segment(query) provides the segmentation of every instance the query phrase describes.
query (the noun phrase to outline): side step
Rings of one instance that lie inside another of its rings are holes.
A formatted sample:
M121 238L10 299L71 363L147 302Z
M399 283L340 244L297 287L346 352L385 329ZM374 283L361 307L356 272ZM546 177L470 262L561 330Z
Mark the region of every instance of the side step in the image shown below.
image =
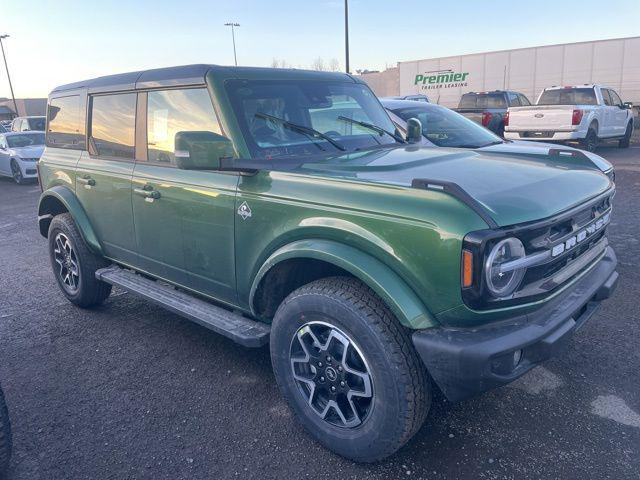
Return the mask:
M259 347L268 343L270 331L270 325L249 319L178 290L169 285L156 282L130 271L114 265L97 271L95 275L97 279L139 295L169 310L231 339L237 343L246 347Z

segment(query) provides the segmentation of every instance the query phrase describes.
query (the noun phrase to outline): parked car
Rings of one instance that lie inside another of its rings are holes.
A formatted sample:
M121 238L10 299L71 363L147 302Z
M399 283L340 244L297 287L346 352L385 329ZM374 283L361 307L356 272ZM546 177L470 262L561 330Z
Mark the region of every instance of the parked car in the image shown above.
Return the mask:
M545 143L516 140L505 140L454 111L442 106L433 104L417 104L409 101L381 99L381 103L388 110L393 121L404 134L407 129L406 123L411 117L420 120L424 139L423 144L428 146L462 148L469 148L483 152L503 153L521 155L524 160L528 159L530 155L538 155L546 157L552 152L558 150L558 145ZM571 152L575 154L584 154L599 169L614 181L615 175L612 164L602 157L592 152L584 152L568 146L563 146L561 152Z
M44 131L46 126L46 116L26 116L24 117L16 117L12 122L11 127L11 131L15 132L36 131Z
M6 130L10 131L12 122L11 120L3 120L5 121L0 121L0 126L4 127Z
M9 468L9 464L12 452L12 436L10 420L7 407L2 389L0 386L0 479L5 479Z
M31 179L37 179L37 163L43 153L45 140L45 136L44 132L10 132L8 133L0 134L0 175L12 177L16 183L22 184Z
M369 87L361 80L342 73L201 65L192 65L116 75L59 87L50 93L47 147L39 165L43 191L37 208L40 233L47 238L53 273L64 296L78 307L89 308L105 302L114 284L170 309L247 347L269 344L276 381L296 416L312 436L334 452L358 461L375 461L394 453L418 431L429 410L432 385L437 385L448 399L455 402L514 380L557 352L617 286L616 257L606 238L615 184L584 156L515 156L503 153L422 147L419 122L410 119L407 137L403 138Z
M499 90L488 92L471 92L463 94L461 98L456 112L492 131L502 137L505 129L505 120L508 108L512 106L531 105L526 96L518 92Z
M8 131L1 123L0 126L0 133L6 133Z
M620 148L625 148L629 146L634 126L633 114L630 103L624 103L614 90L600 85L585 84L576 86L550 87L543 90L534 106L522 107L513 107L509 109L508 123L505 129L505 137L509 139L524 139L538 141L578 141L584 149L594 152L600 140L611 139L618 139Z
M429 100L427 96L423 94L413 94L415 95L394 96L384 97L381 99L388 100L408 100L422 102L429 103Z

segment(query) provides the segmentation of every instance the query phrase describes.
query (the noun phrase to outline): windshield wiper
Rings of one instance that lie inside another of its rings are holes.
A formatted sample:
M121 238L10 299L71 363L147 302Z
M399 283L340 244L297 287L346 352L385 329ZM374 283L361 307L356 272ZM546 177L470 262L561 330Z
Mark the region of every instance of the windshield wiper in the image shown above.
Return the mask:
M404 139L396 134L376 125L366 122L360 121L350 118L343 116L338 116L337 119L351 123L356 124L365 128L375 131L381 135L386 134L390 136L400 143L407 143Z
M276 121L282 124L285 128L305 134L311 137L318 137L325 140L341 151L346 151L346 148L327 135L312 128L290 122L282 118L259 112L255 114L255 117ZM315 145L319 145L314 142Z

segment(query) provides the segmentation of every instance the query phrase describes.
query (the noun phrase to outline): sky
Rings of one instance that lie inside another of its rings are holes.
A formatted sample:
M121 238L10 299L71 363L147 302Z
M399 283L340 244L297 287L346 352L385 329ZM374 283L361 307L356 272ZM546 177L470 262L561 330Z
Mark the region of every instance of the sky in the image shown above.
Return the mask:
M0 0L0 34L10 34L4 43L16 98L44 97L57 85L108 74L192 63L234 64L230 29L222 24L231 21L242 24L236 30L237 57L240 65L271 66L274 58L294 68L308 68L320 57L326 66L335 58L344 69L344 0L170 0L105 0L98 2L87 0L38 0L32 1ZM540 0L534 1L508 0L457 0L448 2L424 0L349 0L351 70L365 69L380 70L402 61L524 47L640 35L640 0ZM10 97L5 71L0 67L0 97Z

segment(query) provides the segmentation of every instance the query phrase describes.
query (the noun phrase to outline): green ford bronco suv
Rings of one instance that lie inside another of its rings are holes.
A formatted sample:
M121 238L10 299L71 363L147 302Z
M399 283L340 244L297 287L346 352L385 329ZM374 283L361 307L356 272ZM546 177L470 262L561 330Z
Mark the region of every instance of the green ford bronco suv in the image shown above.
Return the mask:
M290 70L193 65L109 76L58 87L49 96L45 151L38 165L43 192L39 204L39 232L48 239L52 268L63 294L83 309L102 303L115 284L251 348L269 344L275 377L285 398L309 433L334 452L358 461L376 461L393 453L413 436L425 420L434 386L453 402L513 381L560 350L617 285L616 258L606 236L615 186L584 154L559 148L546 155L513 155L482 151L420 147L420 122L411 118L406 139L401 136L370 89L360 80L346 74Z

